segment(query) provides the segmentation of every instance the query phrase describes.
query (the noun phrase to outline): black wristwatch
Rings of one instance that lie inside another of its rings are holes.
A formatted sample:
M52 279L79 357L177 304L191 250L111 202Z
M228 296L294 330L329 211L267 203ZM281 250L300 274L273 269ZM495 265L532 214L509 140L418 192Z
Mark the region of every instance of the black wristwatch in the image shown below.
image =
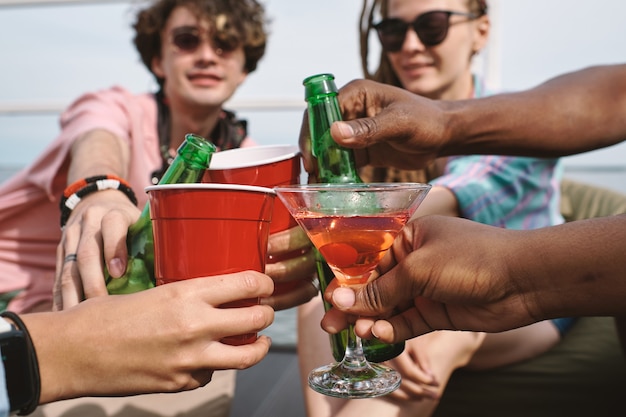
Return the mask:
M29 335L21 319L11 312L2 312L0 316L0 349L4 366L6 384L10 407L10 411L17 411L21 415L31 414L39 404L40 384L37 360ZM4 318L8 318L12 323Z

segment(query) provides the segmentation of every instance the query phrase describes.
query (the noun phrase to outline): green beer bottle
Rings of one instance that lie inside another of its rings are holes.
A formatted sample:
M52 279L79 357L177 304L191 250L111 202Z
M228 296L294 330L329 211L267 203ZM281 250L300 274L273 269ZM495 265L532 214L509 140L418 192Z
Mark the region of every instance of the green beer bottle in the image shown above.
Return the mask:
M146 204L138 220L129 227L127 237L128 259L126 271L123 276L116 278L111 278L105 269L105 273L107 290L109 294L126 294L141 291L155 286L154 269L154 247L152 223L150 217L149 203ZM216 146L197 135L187 134L184 141L177 150L177 155L163 175L158 184L199 183L205 171L208 167L212 156L216 150Z
M341 120L341 115L337 97L337 88L332 74L320 74L307 77L303 82L305 89L305 98L307 102L307 109L312 147L312 154L316 157L318 165L318 181L322 183L363 183L357 172L352 150L339 146L332 138L330 134L330 127L333 122ZM406 343L386 344L374 339L362 341L365 355L369 362L382 362L398 356L404 349ZM343 359L348 337L346 329L338 334L330 335L331 347L334 357L338 362ZM322 294L329 283L335 276L319 252L317 252L317 272L319 277ZM332 306L324 300L325 311Z

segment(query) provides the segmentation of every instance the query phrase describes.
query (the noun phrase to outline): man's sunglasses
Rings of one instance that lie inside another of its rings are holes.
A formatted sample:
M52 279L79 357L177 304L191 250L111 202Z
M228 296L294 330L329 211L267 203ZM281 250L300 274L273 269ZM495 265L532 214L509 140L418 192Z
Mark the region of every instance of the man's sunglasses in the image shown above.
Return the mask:
M463 16L467 17L471 20L478 18L477 14L451 11L431 11L420 15L412 22L406 22L398 18L391 18L383 20L372 26L377 32L383 49L388 52L398 52L402 47L409 27L412 27L423 45L429 47L435 46L444 41L447 35L450 24L450 16L455 15Z
M184 26L186 27L175 28L172 32L172 43L179 51L188 52L193 52L197 50L203 40L203 37L208 35L202 34L197 28ZM236 49L237 45L232 45L216 37L208 40L211 46L218 55L222 55L223 53L230 52Z

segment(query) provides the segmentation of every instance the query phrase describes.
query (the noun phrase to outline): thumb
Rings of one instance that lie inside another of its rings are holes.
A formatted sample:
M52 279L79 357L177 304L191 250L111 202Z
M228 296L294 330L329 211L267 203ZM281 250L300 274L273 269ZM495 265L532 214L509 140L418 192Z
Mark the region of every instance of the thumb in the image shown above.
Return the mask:
M334 122L331 126L330 132L332 137L338 144L355 148L364 148L376 142L374 135L377 130L375 118L360 118L355 120L345 121L340 121Z
M406 302L407 289L403 288L402 281L396 275L396 267L375 280L361 286L339 287L333 290L331 294L331 302L334 307L345 312L366 316L384 316Z

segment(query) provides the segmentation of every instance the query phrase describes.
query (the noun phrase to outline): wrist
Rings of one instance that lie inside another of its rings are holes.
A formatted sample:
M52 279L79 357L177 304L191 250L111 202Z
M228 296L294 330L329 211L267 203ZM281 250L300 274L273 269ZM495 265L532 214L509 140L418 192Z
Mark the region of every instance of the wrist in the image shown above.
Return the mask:
M72 346L83 343L75 339L71 333L66 321L61 318L65 311L57 312L33 313L24 316L24 321L30 330L31 338L39 359L39 370L41 387L39 400L39 404L43 404L76 397L73 392L71 386L76 383L80 384L80 373L65 372L66 369L74 369L72 364L77 354L73 351ZM62 334L64 335L62 340L57 336Z
M506 120L496 115L499 105L494 97L441 102L443 114L445 130L442 135L443 143L441 156L495 153L506 153L510 148L506 141L510 136L510 127L506 125Z
M61 218L60 224L63 229L71 213L84 197L95 192L113 189L124 193L133 204L137 205L137 199L132 189L128 183L120 177L113 175L101 175L85 178L77 181L71 184L65 189L60 202Z
M584 305L584 298L589 296L588 290L581 290L577 286L575 277L581 272L573 268L569 258L579 256L574 253L571 240L561 238L553 233L563 225L531 230L515 231L507 231L516 235L508 239L509 244L507 264L509 276L524 310L534 321L578 315L569 310L573 307Z
M439 104L442 111L442 122L439 126L444 126L444 130L441 134L441 144L439 156L462 155L466 154L463 147L467 147L469 127L467 121L468 118L467 113L472 108L461 104L464 101L440 101Z

